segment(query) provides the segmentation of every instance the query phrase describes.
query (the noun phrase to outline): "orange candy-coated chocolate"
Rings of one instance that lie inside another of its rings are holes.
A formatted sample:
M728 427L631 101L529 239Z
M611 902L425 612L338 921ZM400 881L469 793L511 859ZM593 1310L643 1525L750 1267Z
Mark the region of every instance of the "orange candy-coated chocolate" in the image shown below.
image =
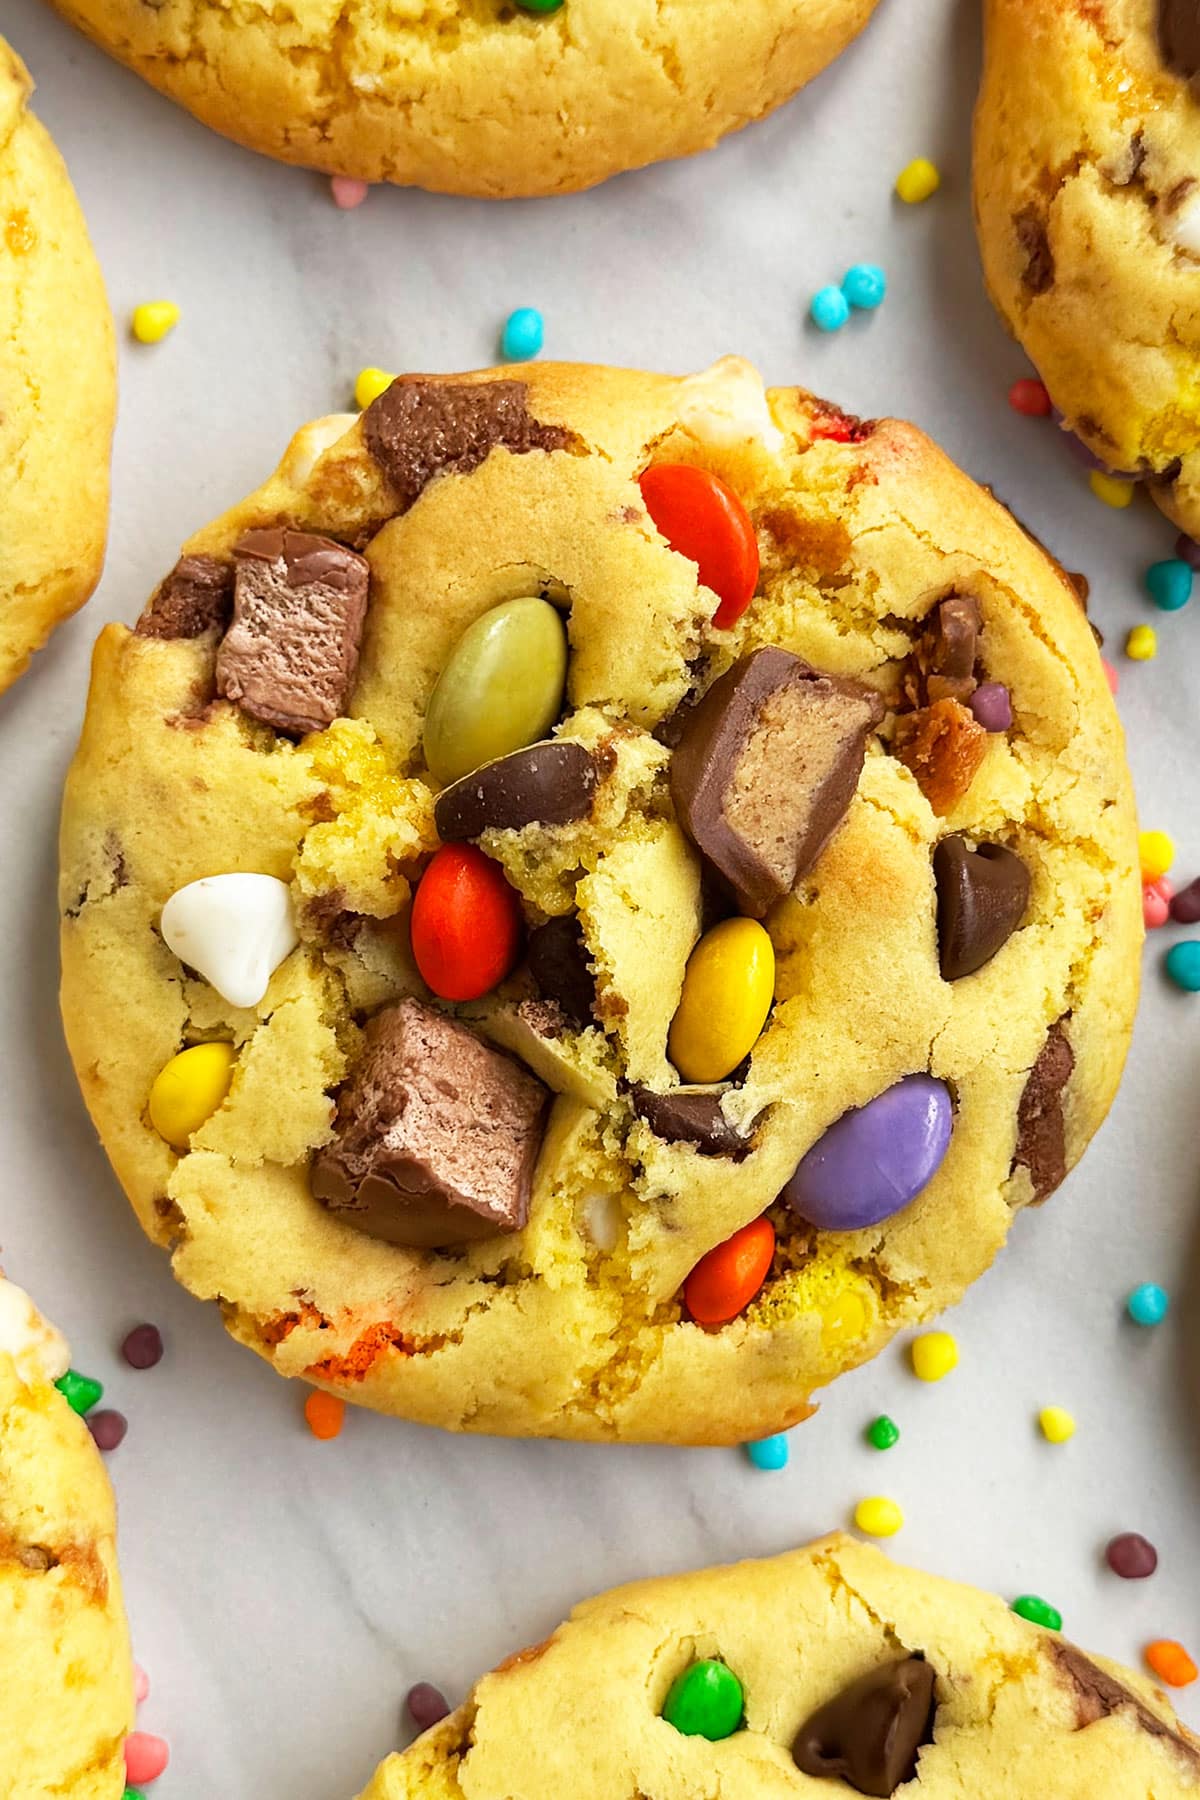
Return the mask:
M753 1221L704 1256L691 1272L684 1285L684 1300L691 1318L701 1325L721 1325L737 1317L758 1294L769 1272L774 1254L776 1236L774 1227L768 1218L763 1217Z

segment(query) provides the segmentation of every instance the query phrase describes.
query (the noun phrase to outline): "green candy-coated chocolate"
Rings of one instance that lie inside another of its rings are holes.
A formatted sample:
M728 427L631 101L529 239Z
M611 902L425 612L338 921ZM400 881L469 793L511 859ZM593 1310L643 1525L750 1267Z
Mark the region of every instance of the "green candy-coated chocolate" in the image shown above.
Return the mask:
M87 1414L102 1398L104 1390L101 1382L69 1368L54 1384L67 1401L72 1410L81 1416Z
M556 11L563 4L563 0L517 0L517 4L525 11L540 14L546 14Z
M663 1719L683 1735L702 1736L712 1742L726 1738L739 1729L743 1719L744 1699L742 1686L731 1670L721 1661L709 1659L695 1662L678 1676L669 1690L662 1714Z
M889 1449L898 1442L900 1435L899 1429L893 1420L887 1415L879 1415L867 1429L867 1439L873 1448L882 1451Z
M567 639L562 617L547 600L526 596L491 608L467 629L451 653L431 696L424 725L423 742L427 766L440 785L447 785L486 763L525 747L546 736L560 715L567 668Z
M1060 1631L1063 1623L1061 1612L1043 1599L1034 1595L1022 1595L1013 1602L1011 1610L1029 1622L1049 1630Z

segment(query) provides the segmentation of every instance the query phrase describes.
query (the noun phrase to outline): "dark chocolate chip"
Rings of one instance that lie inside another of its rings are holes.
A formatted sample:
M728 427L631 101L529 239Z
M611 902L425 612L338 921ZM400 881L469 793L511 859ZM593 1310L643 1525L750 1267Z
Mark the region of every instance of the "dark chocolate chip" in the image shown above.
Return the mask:
M731 886L742 911L760 918L814 863L844 817L855 792L863 764L867 738L885 712L881 696L861 683L820 673L787 651L769 646L750 653L716 681L688 718L670 766L671 794L685 832Z
M526 383L506 380L463 383L415 377L398 379L364 411L363 426L367 447L396 493L401 513L413 505L429 482L445 469L467 474L480 466L494 447L502 446L515 454L566 449L575 441L564 427L540 423L528 413Z
M1021 279L1028 292L1036 296L1045 292L1054 284L1055 268L1053 252L1049 242L1045 219L1037 207L1030 205L1014 216L1013 222L1018 244L1025 258Z
M1028 1168L1035 1202L1043 1201L1064 1179L1066 1172L1065 1128L1062 1097L1074 1067L1074 1054L1065 1030L1067 1014L1051 1027L1044 1045L1030 1071L1019 1103L1017 1143L1012 1164Z
M1077 1729L1083 1729L1115 1713L1124 1711L1132 1714L1139 1728L1152 1737L1168 1740L1196 1768L1200 1768L1200 1750L1158 1716L1135 1694L1069 1642L1060 1637L1047 1635L1045 1649L1073 1691L1077 1702Z
M556 740L532 745L485 765L447 787L436 799L435 822L440 837L447 842L478 838L486 829L520 829L533 824L548 826L567 824L587 816L599 775L592 754L579 743Z
M811 1717L802 1728L793 1745L793 1757L800 1771L815 1778L841 1779L858 1792L872 1797L890 1797L900 1785L914 1777L920 1746L932 1742L932 1722L935 1709L933 1668L917 1656L878 1667L846 1688Z
M660 1093L636 1083L631 1090L631 1098L636 1112L649 1126L655 1135L667 1142L681 1142L693 1145L702 1154L743 1159L750 1149L749 1140L728 1121L722 1109L720 1093L692 1091L682 1088Z
M989 962L1018 927L1028 906L1031 876L1018 855L998 844L982 843L973 852L960 835L943 838L934 849L933 870L936 884L939 957L941 977L949 983L971 974Z
M1167 68L1187 81L1193 81L1200 72L1200 7L1195 0L1159 0L1158 17L1158 36L1161 55Z
M540 992L546 999L556 1002L568 1018L581 1028L593 1023L593 1006L595 998L595 981L588 964L588 954L581 927L576 916L555 917L530 933L528 943L529 969Z
M233 607L234 565L206 555L183 556L158 587L139 619L136 628L137 635L162 639L193 639L214 628L224 629Z

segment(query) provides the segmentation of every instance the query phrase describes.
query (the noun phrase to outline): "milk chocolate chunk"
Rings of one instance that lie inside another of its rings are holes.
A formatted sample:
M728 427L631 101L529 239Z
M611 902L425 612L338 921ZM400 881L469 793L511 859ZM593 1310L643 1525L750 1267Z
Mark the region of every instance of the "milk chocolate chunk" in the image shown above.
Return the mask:
M920 1746L933 1741L934 1669L918 1656L878 1667L840 1692L805 1723L793 1744L793 1757L800 1771L815 1778L841 1779L861 1795L889 1797L915 1774Z
M446 469L468 474L482 463L494 447L503 446L514 454L565 449L575 440L564 427L540 423L527 411L527 384L517 381L454 383L418 378L398 379L364 411L363 426L367 448L394 489L401 513L409 509L432 479Z
M235 547L234 619L218 651L216 667L217 691L245 712L284 733L297 736L328 727L346 708L355 675L368 598L369 566L364 557L333 540L284 527L248 531Z
M487 829L520 829L533 824L549 826L571 823L588 815L599 774L591 754L583 745L567 741L550 741L532 745L486 764L452 784L439 795L435 805L435 823L441 839L448 841L476 839Z
M542 997L556 1003L571 1022L582 1029L594 1022L595 981L589 966L586 944L577 917L561 915L530 932L528 943L528 960L531 973Z
M910 671L905 684L909 700L914 707L950 698L966 704L977 687L974 671L981 628L981 615L978 602L970 595L952 595L939 603L930 614L914 647Z
M1012 1164L1028 1168L1035 1202L1044 1201L1060 1184L1066 1175L1065 1127L1062 1097L1074 1068L1074 1054L1065 1030L1066 1016L1051 1027L1039 1056L1030 1071L1019 1103L1017 1143Z
M375 1237L410 1248L441 1248L517 1231L527 1222L533 1172L543 1135L549 1090L516 1061L485 1044L465 1026L412 998L384 1008L369 1024L364 1058L339 1101L336 1142L317 1153L310 1176L313 1195L341 1220Z
M137 623L137 635L166 639L193 639L212 629L225 627L233 606L234 572L232 564L206 555L188 555L181 558L155 591Z
M1021 277L1023 285L1030 294L1036 296L1048 291L1055 279L1055 261L1049 241L1045 219L1035 206L1029 205L1013 216L1013 224L1018 246L1025 259Z
M720 1093L683 1088L658 1093L638 1083L630 1091L635 1111L649 1126L655 1135L667 1142L689 1143L704 1155L744 1158L750 1147L749 1140L729 1122L722 1109Z
M1159 0L1158 17L1158 35L1161 54L1166 67L1187 81L1194 81L1200 72L1200 7L1195 0Z
M1200 1751L1174 1730L1168 1722L1158 1717L1136 1694L1093 1662L1072 1644L1055 1636L1046 1646L1059 1672L1075 1694L1077 1706L1077 1729L1082 1729L1119 1711L1129 1711L1139 1728L1151 1736L1168 1740L1184 1755L1194 1768L1200 1768Z
M671 792L683 828L701 852L730 883L742 911L759 918L809 870L844 817L858 784L869 734L884 716L881 696L858 682L823 674L785 650L769 646L751 653L718 679L690 715L671 763Z
M945 982L955 981L980 969L995 955L1021 923L1028 904L1031 876L1018 855L998 844L982 843L972 851L961 836L943 837L934 850L933 863L937 900L937 924L940 971Z

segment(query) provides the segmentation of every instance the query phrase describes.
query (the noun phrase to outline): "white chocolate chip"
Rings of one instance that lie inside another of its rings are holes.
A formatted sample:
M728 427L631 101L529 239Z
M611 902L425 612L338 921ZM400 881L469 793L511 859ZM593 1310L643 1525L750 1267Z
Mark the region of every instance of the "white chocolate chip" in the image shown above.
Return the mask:
M11 1357L22 1380L28 1384L42 1381L53 1382L66 1373L70 1363L69 1345L63 1335L39 1313L28 1293L0 1275L0 1353Z
M294 487L301 488L306 485L319 458L353 427L359 415L352 413L336 413L310 421L295 434L281 462L279 474Z
M262 999L273 973L299 942L288 885L273 876L254 873L230 873L195 880L174 893L162 909L160 928L168 948L182 961L198 971L229 1004L238 1007L254 1007Z
M686 434L715 448L728 449L757 440L772 454L781 450L785 437L772 420L761 375L747 360L736 356L724 356L709 368L683 380L676 415Z
M1169 220L1170 235L1178 247L1194 255L1200 256L1200 191L1195 191Z
M612 1251L618 1243L623 1220L622 1210L618 1196L610 1191L595 1190L585 1201L583 1213L586 1231L596 1248L606 1253Z

